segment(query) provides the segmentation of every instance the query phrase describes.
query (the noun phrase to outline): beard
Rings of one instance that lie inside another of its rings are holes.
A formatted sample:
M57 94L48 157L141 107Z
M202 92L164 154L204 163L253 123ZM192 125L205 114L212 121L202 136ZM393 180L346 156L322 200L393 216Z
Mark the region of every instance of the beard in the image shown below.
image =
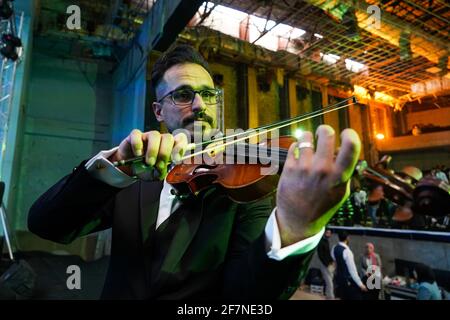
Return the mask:
M196 141L205 141L209 140L216 135L219 131L216 127L216 122L214 118L210 116L205 113L200 114L193 113L180 120L178 123L166 122L167 128L171 134L177 134L182 132L188 137L188 141L192 143L196 139Z
M195 141L207 141L212 139L221 132L216 128L216 124L214 118L206 114L202 114L201 116L193 114L183 119L181 123L182 125L182 130L184 130L188 137L191 143Z
M194 127L194 122L198 121L203 122L202 127L205 127L207 123L208 125L209 123L209 127L213 128L214 126L214 119L210 116L205 113L201 114L195 114L195 113L190 115L183 119L181 125L182 127L187 129L187 127Z

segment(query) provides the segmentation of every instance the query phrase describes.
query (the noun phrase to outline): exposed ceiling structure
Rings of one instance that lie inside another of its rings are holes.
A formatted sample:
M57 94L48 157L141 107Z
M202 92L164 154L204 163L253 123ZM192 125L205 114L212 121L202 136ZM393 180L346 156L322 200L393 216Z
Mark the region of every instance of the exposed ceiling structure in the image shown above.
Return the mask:
M450 4L444 0L408 0L404 1L390 0L362 0L358 1L342 0L282 0L278 1L262 0L222 0L213 3L233 8L275 22L275 25L283 23L306 31L301 37L290 39L296 46L298 50L295 55L279 49L274 55L274 62L280 65L289 65L292 60L300 59L300 67L304 76L320 76L357 85L365 89L367 95L377 91L393 98L391 104L402 104L422 96L446 94L450 88L449 60L450 44L449 38L450 26ZM345 67L346 59L351 59L365 66L356 72ZM331 63L324 60L324 55L335 57ZM375 20L378 11L380 20ZM265 24L273 28L273 24Z
M100 0L96 1L82 0L75 3L80 8L82 29L76 31L76 33L83 35L95 36L110 40L129 40L134 36L150 8L157 0ZM39 0L37 19L35 23L35 31L39 36L53 32L68 32L66 22L68 17L67 8L75 2L68 0Z
M70 0L38 0L35 24L35 36L52 41L58 41L62 44L51 44L56 50L63 51L68 55L97 58L109 58L120 59L121 51L128 46L143 22L146 15L156 0L80 0L75 2ZM80 8L81 18L81 30L69 30L65 24L71 13L67 13L67 8L75 3Z
M301 30L284 42L285 46L269 52L265 49L256 52L267 65L284 66L291 72L296 72L301 76L323 83L329 82L356 85L362 96L373 97L376 92L391 105L400 108L405 103L430 95L447 95L450 91L449 55L450 49L450 4L445 0L275 0L216 0L205 2L210 5L199 11L199 18L194 24L199 29L210 27L205 20L218 5L229 7L272 23L265 23L260 38L278 25L287 25ZM77 45L66 46L66 50L78 50L79 55L97 58L111 58L119 60L142 23L144 18L156 0L81 0L76 3L81 8L82 30L68 30L65 25L68 15L66 11L72 0L39 0L35 31L38 37L67 40ZM206 41L212 47L218 32L209 32ZM349 61L356 63L358 67L348 66ZM246 40L258 44L260 39ZM197 28L186 28L188 33ZM80 51L80 43L86 43ZM293 50L287 50L288 45Z

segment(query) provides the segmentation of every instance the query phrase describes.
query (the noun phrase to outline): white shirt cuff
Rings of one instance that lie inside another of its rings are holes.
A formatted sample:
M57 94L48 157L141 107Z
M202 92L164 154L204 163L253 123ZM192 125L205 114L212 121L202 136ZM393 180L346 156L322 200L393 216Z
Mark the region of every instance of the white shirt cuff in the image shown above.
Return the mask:
M111 186L119 188L125 188L129 186L134 183L137 179L129 176L117 168L107 159L113 154L117 151L118 147L112 148L114 149L99 152L96 156L89 160L85 165L85 167L90 174L95 178Z
M275 260L280 261L284 259L289 256L298 255L306 253L316 248L320 241L325 231L325 226L315 235L283 248L281 248L281 239L279 230L275 215L276 207L275 207L272 212L267 222L265 229L266 240L269 245L270 250L267 253L268 257Z

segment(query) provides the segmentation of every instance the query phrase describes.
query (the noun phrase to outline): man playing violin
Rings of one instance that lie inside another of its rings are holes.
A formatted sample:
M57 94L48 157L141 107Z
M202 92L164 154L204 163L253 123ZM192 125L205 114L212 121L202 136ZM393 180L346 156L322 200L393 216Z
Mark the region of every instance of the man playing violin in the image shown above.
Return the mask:
M175 299L190 298L211 299L224 298L237 299L260 298L271 299L288 298L293 294L305 275L314 250L321 238L326 224L349 194L349 181L359 156L360 141L355 131L346 128L341 134L341 147L335 158L335 132L330 126L322 125L316 130L316 149L312 132L305 132L298 143L292 144L280 178L276 195L276 207L269 198L247 203L235 203L213 185L195 196L184 199L177 196L165 180L170 162L179 160L185 153L189 142L185 134L172 134L178 129L194 130L194 122L199 121L203 130L215 129L216 125L216 105L219 93L215 88L208 65L193 48L180 45L163 54L153 66L152 84L156 94L153 110L158 121L165 123L169 133L132 131L118 146L83 162L39 198L30 209L28 224L30 230L43 238L62 243L69 243L78 237L112 227L112 245L110 263L102 297L108 299ZM130 159L142 155L146 164L156 169L158 174L148 182L131 176L129 170L116 168L111 162Z

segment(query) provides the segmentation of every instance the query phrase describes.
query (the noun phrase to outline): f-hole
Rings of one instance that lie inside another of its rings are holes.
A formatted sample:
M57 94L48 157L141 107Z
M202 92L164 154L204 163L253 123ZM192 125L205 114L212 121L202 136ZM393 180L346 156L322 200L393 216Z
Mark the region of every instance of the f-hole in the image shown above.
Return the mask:
M218 166L212 165L203 164L196 167L192 174L202 173L206 173L213 169L217 167Z

